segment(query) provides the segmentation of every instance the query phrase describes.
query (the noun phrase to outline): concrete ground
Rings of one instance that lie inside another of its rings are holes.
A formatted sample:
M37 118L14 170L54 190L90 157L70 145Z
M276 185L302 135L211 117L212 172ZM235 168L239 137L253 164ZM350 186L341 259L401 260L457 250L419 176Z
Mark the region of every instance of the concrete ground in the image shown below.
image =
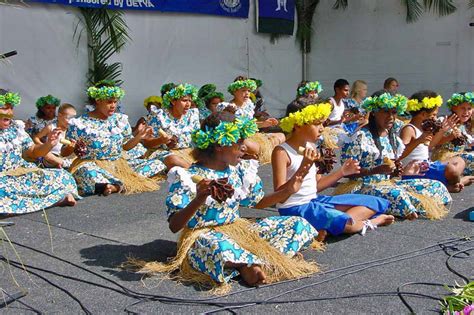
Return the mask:
M42 212L0 220L14 222L15 225L3 229L13 245L14 251L3 234L1 254L5 258L1 270L0 287L4 292L4 298L19 291L26 291L27 295L0 310L3 314L34 313L33 309L45 313L145 313L200 313L213 311L247 313L316 313L320 314L367 313L399 314L410 312L396 294L398 288L404 284L414 282L426 282L450 285L462 283L463 279L448 269L446 263L448 257L457 251L474 247L474 239L464 239L465 236L474 236L474 224L468 220L468 213L473 210L473 187L455 195L450 215L442 221L419 220L415 221L398 221L393 225L368 232L366 236L330 237L325 252L306 251L305 258L318 261L324 272L304 279L254 288L248 288L235 281L230 295L217 298L195 287L156 277L147 277L123 270L118 266L131 256L149 260L165 260L176 252L176 236L169 231L166 220L164 200L166 192L164 186L158 192L127 196L87 197L72 208L54 208L47 210L48 225ZM416 284L401 287L402 295L416 313L435 313L439 311L438 301L418 294L439 297L448 293L444 287ZM449 260L450 268L472 280L474 267L473 251L467 251L471 256L459 255ZM242 209L244 217L261 217L275 215L275 209L259 210ZM271 187L271 167L265 166L259 171L268 191ZM16 268L6 263L5 259L9 260ZM17 263L21 260L26 271ZM405 292L419 293L410 295Z

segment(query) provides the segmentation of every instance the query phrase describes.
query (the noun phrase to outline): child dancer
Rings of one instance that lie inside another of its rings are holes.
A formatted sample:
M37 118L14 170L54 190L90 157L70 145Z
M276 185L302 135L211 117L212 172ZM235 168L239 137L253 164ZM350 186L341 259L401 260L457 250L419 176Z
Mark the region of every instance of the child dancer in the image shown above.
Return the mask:
M349 159L354 159L360 161L361 170L359 174L352 175L349 182L338 186L336 190L338 194L351 192L382 197L390 201L391 205L387 211L393 215L415 220L419 215L434 219L439 219L445 216L448 211L445 206L452 201L451 197L445 186L438 181L427 179L414 179L402 180L396 179L403 170L399 159L404 149L403 144L393 128L396 115L405 111L407 102L405 97L400 95L393 96L388 93L374 95L366 99L361 106L370 113L368 125L356 133L350 142L345 144L342 150L341 160L343 162Z
M36 159L46 155L58 142L61 131L53 130L47 135L45 143L36 145L25 131L23 121L13 120L14 109L20 102L20 96L15 93L8 92L0 96L0 214L21 214L41 210L53 206L72 206L76 204L75 198L79 198L76 184L73 177L66 171L59 169L52 170L38 169L34 164L27 162L24 158Z
M169 263L135 263L142 267L141 271L150 273L178 271L178 279L225 290L229 288L228 281L239 274L248 285L256 285L305 276L318 271L317 266L298 257L297 253L311 244L317 235L316 231L305 219L297 217L271 217L258 220L253 223L240 217L239 206L262 208L274 204L288 196L295 191L295 181L289 183L276 192L265 196L262 187L262 183L257 174L257 161L241 161L244 151L242 140L258 131L254 121L243 118L235 119L234 115L228 112L221 112L211 115L204 121L201 128L193 134L197 163L186 169L175 167L168 173L169 193L166 200L169 225L172 232L182 231L178 243L178 255ZM216 181L223 183L220 187Z
M69 146L62 147L62 155L67 156L74 152L77 156L70 168L71 172L77 181L80 193L86 195L96 194L107 196L113 193L123 192L129 194L156 190L160 187L153 178L161 173L166 168L159 160L128 159L124 158L124 152L133 149L152 129L141 127L135 135L132 134L131 128L127 115L116 113L117 103L124 95L124 91L117 86L101 85L88 88L88 97L94 100L94 110L79 117L70 120L66 138L75 141L75 147Z
M472 117L474 109L474 92L467 92L465 93L456 93L448 100L447 105L451 112L456 115L459 120L458 125L449 132L440 141L432 156L433 160L447 161L450 158L454 156L459 156L466 162L466 166L464 170L464 175L469 176L474 175L474 152L468 152L474 144L474 140L466 128L466 125Z
M474 177L470 176L462 176L465 167L465 163L461 157L452 157L444 163L439 161L434 162L430 162L429 153L429 148L431 145L432 139L442 137L444 132L453 127L450 123L451 119L446 119L443 124L436 120L439 107L442 105L443 101L440 95L432 91L425 90L415 93L408 101L408 106L407 110L412 117L409 123L402 128L400 136L405 146L405 149L401 157L404 164L425 162L425 171L419 175L403 176L403 179L414 178L425 178L437 180L443 183L447 187L450 192L459 192L465 186L469 185L474 181Z
M355 233L361 231L364 235L367 228L373 229L377 226L391 224L394 220L393 216L384 214L389 206L389 202L383 199L371 196L359 195L321 196L317 193L333 185L342 177L358 173L360 168L357 161L350 159L345 162L340 169L323 178L315 164L315 160L325 158L315 153L320 150L314 147L314 143L318 140L323 130L323 124L331 113L331 104L326 103L311 105L291 113L279 123L284 131L290 133L286 142L276 147L273 152L272 159L274 189L277 191L295 176L302 178L302 184L298 191L282 202L277 205L280 215L294 215L303 217L309 221L318 231L325 230L334 236L343 233ZM298 153L299 148L304 148L304 154Z
M319 94L323 91L322 86L319 81L303 81L298 85L297 92L297 98L304 97L312 98L314 102L315 101L319 98Z
M59 99L51 95L47 95L39 98L36 102L37 111L36 116L31 117L26 124L26 130L28 134L32 137L42 130L44 128L51 123L56 123L56 110L60 103Z
M164 95L162 108L151 114L147 117L147 123L153 130L153 137L144 138L144 144L149 150L148 154L150 159L158 159L164 163L169 171L173 166L189 167L194 161L192 154L192 143L191 136L193 132L199 128L199 109L190 107L193 99L197 98L197 91L195 87L189 84L180 84L169 91Z
M217 106L217 110L221 111L229 107L235 108L235 116L250 119L254 118L254 105L250 99L250 93L256 89L257 85L254 81L242 76L238 76L235 80L228 88L228 91L234 96L231 102L222 102ZM271 159L271 153L274 147L284 141L284 135L281 133L273 133L269 134L257 133L251 138L245 141L249 155L256 155L261 163L269 163ZM269 118L264 121L258 121L256 125L260 128L272 127L278 125L278 120L274 118Z
M60 106L58 110L57 124L53 122L48 125L33 137L33 141L37 144L43 144L43 141L49 133L56 129L62 131L59 142L53 148L50 153L45 156L42 161L43 166L49 168L67 168L72 164L72 159L66 158L61 157L61 149L63 145L61 142L64 138L64 136L68 128L69 120L75 117L77 113L75 108L73 105L65 103ZM72 147L75 144L71 143Z

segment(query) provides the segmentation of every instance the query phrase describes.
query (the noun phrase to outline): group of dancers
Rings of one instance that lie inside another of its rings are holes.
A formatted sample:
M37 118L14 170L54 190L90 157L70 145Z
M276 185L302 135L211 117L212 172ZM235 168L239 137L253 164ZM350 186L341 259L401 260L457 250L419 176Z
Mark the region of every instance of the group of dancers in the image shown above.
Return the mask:
M445 104L451 114L438 118L438 111L444 104L441 95L429 90L418 91L409 98L397 93L398 83L394 78L387 79L383 89L367 98L367 83L358 79L351 88L348 81L339 78L334 84L334 96L325 100L319 98L322 88L318 81L299 83L296 98L287 106L285 117L277 119L267 113L260 91L262 81L239 76L228 87L231 98L228 102L214 84L206 84L198 90L194 85L167 83L162 86L159 96L150 96L143 102L148 113L133 126L118 107L126 92L112 81L102 81L87 89L88 111L78 117L75 107L51 95L41 97L36 101L37 114L25 122L14 119L14 111L22 99L14 91L0 90L0 202L2 215L24 214L54 206L74 206L81 196L140 193L159 189L160 182L167 178L168 190L166 205L169 227L173 233L180 232L177 256L167 263L131 261L141 272L171 274L181 280L197 283L222 291L229 290L229 280L239 275L246 284L255 285L306 276L318 271L317 263L304 260L300 251L309 247L321 248L326 235L361 233L394 223L395 217L412 220L419 218L442 219L448 212L451 196L474 182L473 124L474 92L454 93ZM239 207L265 208L275 206L280 215L249 221L241 217ZM273 173L273 193L264 194L262 181L258 175L259 165L271 162ZM335 186L333 195L322 195L323 190ZM340 168L333 170L339 160Z

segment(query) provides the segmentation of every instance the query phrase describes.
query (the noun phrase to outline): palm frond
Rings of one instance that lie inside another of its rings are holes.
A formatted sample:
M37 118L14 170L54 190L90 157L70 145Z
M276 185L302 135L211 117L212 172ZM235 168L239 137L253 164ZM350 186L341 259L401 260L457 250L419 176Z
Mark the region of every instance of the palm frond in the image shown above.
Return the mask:
M312 27L312 23L314 15L316 8L320 1L318 0L296 0L296 7L298 19L298 23L296 35L297 39L300 43L301 51L308 53L311 51L311 38L313 30Z
M333 6L333 9L346 9L348 6L348 0L336 0Z
M469 3L469 8L474 8L474 0L470 0Z
M88 78L89 84L93 84L104 79L111 80L121 83L122 81L118 79L121 74L122 68L122 64L118 62L110 64L107 61L115 54L119 52L131 39L128 33L129 29L125 21L123 12L118 10L109 10L105 8L94 9L90 8L79 8L80 15L79 21L74 30L74 37L76 38L78 47L84 32L87 34L87 41L89 60L89 67ZM84 27L79 28L80 24Z
M456 7L453 2L453 0L424 0L424 4L425 10L430 11L432 11L436 13L440 16L445 16L450 14L456 11Z
M419 0L402 0L402 1L405 5L407 10L406 19L407 22L410 23L416 22L423 13L423 9L422 5L417 1Z

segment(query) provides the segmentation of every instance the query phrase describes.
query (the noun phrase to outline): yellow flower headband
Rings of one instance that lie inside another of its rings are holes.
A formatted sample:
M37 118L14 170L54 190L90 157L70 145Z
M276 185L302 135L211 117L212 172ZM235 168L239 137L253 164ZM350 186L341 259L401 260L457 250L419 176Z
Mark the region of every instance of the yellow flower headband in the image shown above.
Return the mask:
M426 97L422 99L422 102L419 102L418 99L412 99L408 100L407 105L407 111L410 112L414 112L418 111L422 109L432 109L436 107L440 107L443 103L443 98L439 95L436 97Z
M144 100L144 107L147 108L148 104L151 103L155 103L162 104L162 98L159 96L150 96Z
M289 116L284 118L280 121L280 126L283 131L288 133L292 131L295 125L301 126L319 121L322 123L330 116L332 109L332 105L329 103L320 103L306 106L306 107L299 111L289 114Z

